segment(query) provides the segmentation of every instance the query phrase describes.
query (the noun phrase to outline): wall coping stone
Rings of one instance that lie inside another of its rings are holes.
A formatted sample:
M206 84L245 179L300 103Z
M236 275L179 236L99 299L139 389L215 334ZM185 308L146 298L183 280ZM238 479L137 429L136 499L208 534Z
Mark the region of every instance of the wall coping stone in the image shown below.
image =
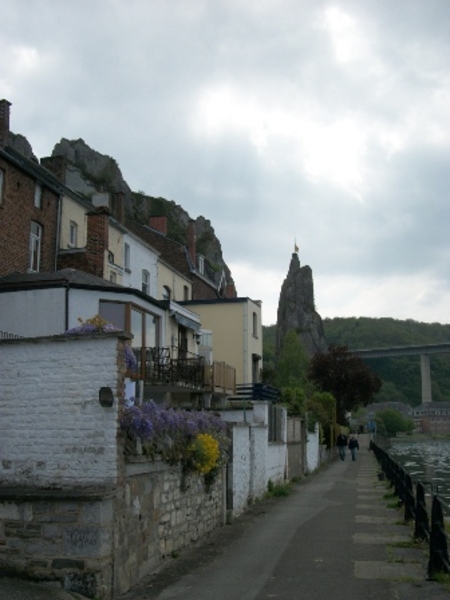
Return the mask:
M116 488L107 487L71 488L45 489L40 489L20 487L0 487L0 501L19 501L42 500L100 500L116 496Z
M122 340L131 340L133 336L127 332L121 331L114 331L110 332L75 333L71 334L61 334L49 336L35 337L25 337L17 339L0 339L0 345L14 345L26 343L39 343L58 342L79 341L83 341L95 339L99 339L118 338Z

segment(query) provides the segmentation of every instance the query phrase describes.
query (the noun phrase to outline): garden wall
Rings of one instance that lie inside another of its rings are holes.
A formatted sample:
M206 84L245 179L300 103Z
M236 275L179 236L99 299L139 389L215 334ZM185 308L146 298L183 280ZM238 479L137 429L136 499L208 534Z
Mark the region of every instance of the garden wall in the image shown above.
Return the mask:
M179 468L153 462L143 456L124 456L124 436L119 423L122 409L125 371L123 345L127 337L115 332L4 341L0 342L0 474L0 571L42 580L54 580L66 589L81 593L90 598L113 599L153 570L161 560L198 539L224 522L225 508L223 472L209 489L198 474L184 478ZM100 406L99 390L103 387L112 389L113 406Z

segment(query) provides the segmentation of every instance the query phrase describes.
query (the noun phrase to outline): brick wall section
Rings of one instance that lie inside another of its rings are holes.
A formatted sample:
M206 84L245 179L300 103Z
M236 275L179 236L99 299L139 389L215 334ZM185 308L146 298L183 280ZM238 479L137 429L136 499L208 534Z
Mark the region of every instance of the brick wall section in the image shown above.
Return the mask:
M35 208L34 203L36 180L4 159L0 156L0 167L4 172L4 178L3 201L0 205L0 276L16 271L25 272L29 269L30 241L30 231L31 221L35 221L43 227L41 251L40 271L55 271L55 251L57 228L58 194L43 186L42 191L42 208Z
M64 156L52 156L41 158L40 163L44 167L59 179L62 183L66 184L66 177L67 161Z
M118 477L117 441L118 401L122 394L117 374L118 342L116 335L100 334L92 336L60 336L22 340L11 340L0 342L0 362L2 369L0 380L0 437L2 444L0 468L0 487L21 486L80 488L91 486L110 487L115 485ZM100 387L109 387L114 391L115 401L113 408L101 408L98 398Z
M88 214L87 239L86 252L81 252L69 256L67 255L59 258L60 268L70 267L84 271L103 278L105 273L105 262L109 241L109 221L110 211L106 208L102 207L93 211Z

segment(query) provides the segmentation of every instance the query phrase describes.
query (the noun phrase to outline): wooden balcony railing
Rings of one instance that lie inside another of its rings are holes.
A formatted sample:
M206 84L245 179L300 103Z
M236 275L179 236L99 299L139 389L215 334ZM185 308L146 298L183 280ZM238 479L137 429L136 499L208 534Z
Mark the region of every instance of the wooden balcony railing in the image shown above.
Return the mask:
M214 361L211 365L206 365L205 372L205 386L207 390L212 392L230 395L234 395L236 392L236 372L235 368L223 362Z

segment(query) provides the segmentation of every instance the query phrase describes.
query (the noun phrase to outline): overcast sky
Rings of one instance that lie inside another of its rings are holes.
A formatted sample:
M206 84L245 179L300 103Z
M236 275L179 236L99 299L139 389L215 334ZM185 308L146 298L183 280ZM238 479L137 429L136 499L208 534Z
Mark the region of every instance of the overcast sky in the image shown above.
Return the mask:
M275 324L279 294L297 241L301 265L310 265L314 273L316 309L323 318L356 316L389 317L429 322L450 323L450 0L3 0L0 27L0 97L11 101L11 131L25 135L37 156L48 156L61 138L82 139L92 148L116 159L130 188L176 201L194 218L201 215L211 221L240 294L263 301L263 323Z

